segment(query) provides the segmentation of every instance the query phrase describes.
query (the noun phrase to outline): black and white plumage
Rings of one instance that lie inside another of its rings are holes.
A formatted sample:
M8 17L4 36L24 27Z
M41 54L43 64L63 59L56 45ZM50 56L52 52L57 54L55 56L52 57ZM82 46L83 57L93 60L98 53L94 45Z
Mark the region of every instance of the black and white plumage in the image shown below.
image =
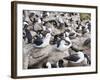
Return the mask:
M70 56L66 57L64 57L64 59L69 61L70 63L74 64L77 63L75 64L80 63L85 60L86 62L85 63L90 65L91 63L91 62L88 56L82 52L78 51L80 52L78 52L75 54L71 54Z
M61 52L61 57L63 57L62 55L63 53L68 54L69 54L69 50L70 48L76 52L76 54L67 55L68 56L67 59L69 61L64 60L64 61L69 62L68 61L74 64L79 63L85 59L87 62L88 60L88 64L92 63L91 62L89 58L86 54L82 55L84 54L77 54L80 50L79 49L81 48L76 49L72 47L73 41L72 43L72 39L74 39L78 37L80 38L81 37L86 37L82 35L89 32L87 31L91 31L91 22L86 22L85 24L84 20L80 20L80 13L76 13L72 12L73 13L67 12L60 12L44 11L34 11L26 10L27 12L27 16L26 13L23 17L25 18L26 16L30 18L26 20L28 21L22 20L26 22L23 22L24 26L23 26L24 28L23 29L25 33L23 33L23 39L26 39L28 43L32 43L32 48L34 45L34 49L41 49L39 48L43 49L43 47L49 47L46 45L48 45L53 48L53 50L55 50L55 52L56 53ZM56 67L63 67L63 63L64 63L63 60L60 60L59 61L51 63L49 62L45 63L45 66L49 68ZM90 42L91 41L88 40L84 41L84 42L82 46L88 47L87 46L87 44L90 44ZM60 34L60 35L55 36L55 37L52 43L54 45L52 46L52 44L51 46L49 42L54 38L52 38L55 34ZM42 31L49 30L50 27L52 31L51 33L46 33L45 35L45 32L41 33L41 32ZM35 37L32 36L32 32L30 31L36 32L37 36ZM30 30L29 26L33 27ZM55 46L53 47L57 48L55 49L52 47ZM75 47L77 48L77 44ZM78 34L79 36L76 35ZM89 50L88 52L90 53ZM41 30L40 32L39 30L40 30ZM61 34L59 33L63 33ZM52 35L52 37L50 36ZM75 43L77 43L76 41ZM57 55L59 55L58 53ZM51 40L50 38L51 37ZM80 45L79 46L80 48Z
M51 68L51 63L49 62L45 63L43 63L42 68Z
M68 51L68 50L72 45L72 43L70 39L68 38L70 37L66 37L64 34L66 33L60 33L62 34L55 35L53 41L51 41L51 44L53 44L53 48L56 50L63 51Z
M63 58L67 60L68 60L73 63L79 63L84 60L84 54L82 52L78 52L75 54L71 54L70 56Z
M47 62L43 64L42 67L42 68L46 68L50 69L53 68L57 68L56 62L55 64L49 63L51 62Z
M40 33L39 33L33 43L34 45L34 47L41 48L45 47L49 45L50 37L51 39L51 34L49 33L44 33L46 34L42 33L44 34Z
M27 27L29 26L29 23L26 21L24 21L23 24L23 28L24 30L28 28Z
M68 56L70 57L63 58L70 61L76 62L81 58L77 55L79 54L74 54L72 55Z
M38 36L36 36L36 38L33 43L38 46L42 44L43 42L42 38Z
M85 59L86 57L87 64L89 64L90 66L91 62L88 55L86 54L84 54Z
M32 43L32 36L29 30L27 29L25 29L26 35L26 39L28 39L28 43Z
M57 67L57 68L61 68L64 67L64 63L63 59L61 59L56 63Z
M27 43L32 43L33 39L33 36L37 35L36 34L36 32L31 29L34 27L30 26L29 27L29 22L25 21L24 20L23 27L24 25L23 30L23 38L26 44Z
M24 30L23 31L23 38L26 43L32 43L33 42L33 38L36 34L36 32L26 29Z
M44 18L50 15L49 14L47 11L43 11L42 17Z
M72 44L69 38L67 36L66 39L62 39L58 41L57 40L57 44L55 44L55 48L58 50L62 51L66 50L70 48Z
M47 69L54 68L60 68L64 67L64 63L63 59L62 59L58 60L58 61L54 63L50 63L49 61L45 63L43 63L42 67L45 68L49 68Z
M85 40L83 44L83 46L87 46L90 47L91 43L91 39L89 38Z
M69 35L70 40L71 39L75 39L77 35L77 33L75 32L71 32Z

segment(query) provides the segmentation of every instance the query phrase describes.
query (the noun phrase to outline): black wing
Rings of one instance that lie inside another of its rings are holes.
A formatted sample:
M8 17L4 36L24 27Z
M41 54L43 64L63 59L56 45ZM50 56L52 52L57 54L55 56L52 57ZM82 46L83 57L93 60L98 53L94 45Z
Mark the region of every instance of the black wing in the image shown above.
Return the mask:
M75 62L81 58L76 54L73 54L67 57L64 57L65 60L74 61Z

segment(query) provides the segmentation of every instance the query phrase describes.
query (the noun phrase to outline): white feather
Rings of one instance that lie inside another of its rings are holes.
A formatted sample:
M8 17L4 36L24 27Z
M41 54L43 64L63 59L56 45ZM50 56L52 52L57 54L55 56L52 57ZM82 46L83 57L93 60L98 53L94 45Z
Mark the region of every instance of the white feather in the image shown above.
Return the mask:
M42 20L38 19L38 23L41 23L41 21Z
M66 40L70 42L70 44L68 45L64 45L66 44L65 40L61 40L60 45L61 46L57 47L57 43L55 46L57 50L63 51L68 50L71 46L72 44L69 38L67 37L66 36Z
M50 37L51 39L51 34L49 33L48 32L46 36L43 40L43 44L42 44L39 46L38 46L34 44L34 46L38 48L45 47L49 45Z
M49 69L52 68L51 63L49 62L47 62L46 65Z
M72 63L82 63L80 62L84 61L85 57L84 58L84 53L79 51L78 53L77 51L77 53L80 58L78 61L74 62L75 61L69 61Z
M23 22L24 26L26 23L26 25L30 25L26 22Z

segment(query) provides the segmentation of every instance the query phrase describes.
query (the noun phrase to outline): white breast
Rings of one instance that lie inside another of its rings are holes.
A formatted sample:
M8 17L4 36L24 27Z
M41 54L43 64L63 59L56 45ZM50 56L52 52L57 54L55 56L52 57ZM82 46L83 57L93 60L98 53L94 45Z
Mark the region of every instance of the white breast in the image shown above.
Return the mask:
M71 46L71 42L69 45L65 45L66 43L63 39L60 43L60 46L57 48L55 49L62 51L68 50Z

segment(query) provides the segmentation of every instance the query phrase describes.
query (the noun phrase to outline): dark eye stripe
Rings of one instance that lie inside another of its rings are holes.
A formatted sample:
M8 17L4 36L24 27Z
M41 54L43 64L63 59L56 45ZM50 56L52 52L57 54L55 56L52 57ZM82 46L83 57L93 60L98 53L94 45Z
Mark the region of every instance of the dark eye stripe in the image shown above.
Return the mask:
M65 45L69 45L70 43L70 42L64 39L62 39L66 42Z

